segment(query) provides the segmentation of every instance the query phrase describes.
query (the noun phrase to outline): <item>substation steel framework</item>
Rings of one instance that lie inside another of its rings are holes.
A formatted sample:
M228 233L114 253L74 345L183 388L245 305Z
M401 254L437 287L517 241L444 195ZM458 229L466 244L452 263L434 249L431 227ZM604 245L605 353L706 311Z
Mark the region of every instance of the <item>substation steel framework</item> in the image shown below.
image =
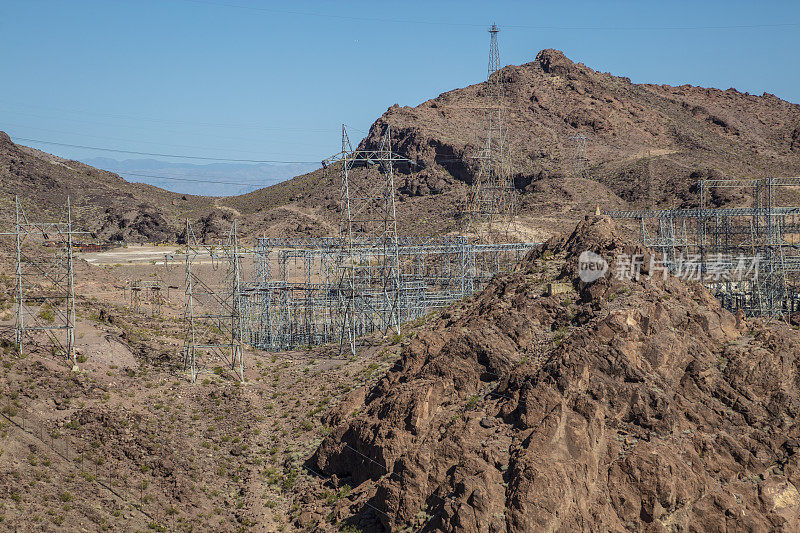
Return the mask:
M642 243L658 252L671 270L678 271L687 257L698 257L701 279L729 310L742 309L747 315L783 319L800 310L800 206L777 206L782 187L800 187L800 178L766 178L762 179L717 179L699 180L698 185L700 207L691 209L612 211L604 212L614 218L639 219ZM714 198L732 188L750 193L753 205L746 207L711 207ZM733 271L739 272L744 266L752 272L744 279L719 274Z
M255 279L244 287L248 343L258 348L273 351L300 349L329 342L342 342L340 314L344 312L339 295L340 286L336 275L336 257L344 244L337 238L295 239L273 238L258 238L254 249L256 265ZM401 323L412 321L470 295L483 288L495 274L511 270L526 253L539 243L471 244L465 236L431 239L398 237L398 247L400 291L399 319ZM384 259L377 258L373 247L353 248L350 256L354 262L380 264ZM367 298L357 297L354 301L356 315L367 311L359 308ZM368 327L358 333L365 334L378 329L376 322Z
M15 197L15 230L1 235L14 238L16 249L15 267L16 287L15 340L19 353L23 353L26 342L37 343L39 335L44 334L50 339L53 352L61 351L72 364L74 369L78 369L75 345L75 324L76 320L74 274L74 258L73 247L74 237L86 233L73 227L70 197L67 197L65 208L58 221L37 221L28 218L18 197Z
M244 379L244 355L242 343L244 335L241 307L242 301L242 289L240 259L245 252L238 247L237 222L234 218L228 235L217 246L200 243L189 221L186 221L185 286L184 317L187 329L183 353L183 369L190 372L192 382L196 381L197 375L216 361L230 368L243 383ZM222 268L222 275L211 276L213 280L199 273L197 267L200 261L208 261L206 266L217 272Z
M438 239L418 239L398 236L395 200L394 170L397 165L414 166L415 162L392 151L391 126L385 126L378 149L354 149L343 125L341 152L321 162L324 170L339 164L340 178L340 217L337 237L313 239L260 238L255 241L255 277L247 283L229 282L227 291L236 295L237 310L206 318L238 323L238 340L266 350L300 349L329 342L338 342L340 351L347 349L355 355L357 339L374 332L399 331L400 324L417 318L480 290L495 274L512 269L522 256L540 243L501 243L502 236L509 234L517 209L517 197L511 176L511 159L505 136L503 90L499 58L498 27L490 27L490 56L487 81L486 142L475 156L479 168L466 202L465 230L476 233L475 244L463 236ZM198 281L191 276L192 253L187 252L187 313L189 339L194 328L192 304ZM190 361L190 346L198 344L187 341L184 361ZM191 233L187 221L187 240ZM488 227L483 235L481 226Z
M128 297L131 309L135 312L141 312L143 302L150 307L152 317L160 316L166 299L164 294L168 289L161 280L145 280L137 279L135 280L129 280L123 288L123 295Z
M394 167L398 164L413 165L414 161L392 152L391 139L391 127L387 125L377 150L353 150L344 124L342 125L342 151L323 161L325 168L338 163L340 167L340 198L339 247L334 256L334 274L337 285L335 293L338 300L338 311L335 315L340 337L340 350L346 346L355 355L357 338L378 329L386 333L391 329L399 331L401 320L401 301L404 296L400 280L394 177ZM377 169L377 176L373 174L372 169Z
M498 242L511 233L517 211L517 196L512 177L512 159L509 146L506 140L507 129L505 124L504 87L501 70L498 36L499 28L494 24L489 28L490 40L488 72L485 91L485 129L482 135L484 144L473 156L478 165L478 171L467 193L465 209L465 234L474 233L480 242ZM485 231L480 230L485 226Z
M589 179L588 163L588 159L586 155L586 146L588 138L585 134L577 134L569 138L570 140L574 141L575 145L573 156L573 177L578 178Z

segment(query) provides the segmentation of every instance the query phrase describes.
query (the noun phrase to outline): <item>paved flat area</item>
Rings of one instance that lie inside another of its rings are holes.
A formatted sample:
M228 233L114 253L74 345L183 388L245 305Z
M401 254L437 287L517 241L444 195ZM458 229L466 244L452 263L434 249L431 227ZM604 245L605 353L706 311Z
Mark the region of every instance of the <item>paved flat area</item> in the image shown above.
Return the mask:
M102 252L79 253L75 255L94 265L108 265L138 263L163 262L166 255L174 257L170 260L178 259L175 256L178 247L174 246L130 245L126 247L117 248ZM179 259L183 259L182 255Z

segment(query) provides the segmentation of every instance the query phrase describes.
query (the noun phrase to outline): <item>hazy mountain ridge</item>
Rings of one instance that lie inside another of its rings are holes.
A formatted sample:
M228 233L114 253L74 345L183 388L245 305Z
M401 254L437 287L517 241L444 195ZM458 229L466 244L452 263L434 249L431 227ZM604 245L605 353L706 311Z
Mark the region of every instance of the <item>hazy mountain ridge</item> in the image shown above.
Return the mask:
M197 164L177 162L169 162L152 159L133 159L119 160L108 158L92 158L84 161L89 165L116 173L132 182L144 183L182 194L192 194L204 196L234 196L279 183L291 178L314 170L320 165L302 163L284 164L211 163L207 164Z

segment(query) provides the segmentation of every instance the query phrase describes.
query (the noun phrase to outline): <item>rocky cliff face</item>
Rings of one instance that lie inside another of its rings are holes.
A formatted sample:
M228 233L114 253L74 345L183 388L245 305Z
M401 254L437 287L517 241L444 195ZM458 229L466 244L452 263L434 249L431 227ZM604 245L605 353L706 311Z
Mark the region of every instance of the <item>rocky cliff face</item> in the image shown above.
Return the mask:
M641 279L616 279L626 254L650 252L622 242L611 219L600 217L584 220L570 236L553 240L527 258L516 273L496 278L483 293L449 310L414 331L397 365L374 387L346 401L327 417L333 428L310 461L311 468L355 489L334 506L334 516L369 530L398 530L409 525L424 531L739 531L798 530L800 524L800 345L795 332L785 325L746 320L726 312L702 286L659 275L649 277L647 259ZM578 255L589 249L608 259L610 266L604 277L587 285L576 274ZM568 292L544 297L545 281L567 282Z

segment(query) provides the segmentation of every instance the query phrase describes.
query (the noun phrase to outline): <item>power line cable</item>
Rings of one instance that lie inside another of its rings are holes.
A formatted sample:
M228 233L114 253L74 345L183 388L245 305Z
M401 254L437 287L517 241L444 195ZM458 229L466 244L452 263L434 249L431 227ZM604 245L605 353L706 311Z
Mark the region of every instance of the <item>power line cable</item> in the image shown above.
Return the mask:
M123 176L143 177L176 181L214 184L235 185L261 188L269 186L268 184L251 182L239 182L210 179L185 178L132 172L110 169L100 169Z
M138 140L113 137L102 135L85 134L72 131L57 130L27 125L4 122L1 124L7 131L9 126L17 128L27 128L38 131L63 135L86 137L96 139L102 139L108 141L116 141L124 143L139 143L156 145L160 147L179 148L187 148L196 150L207 151L213 150L216 148L168 143L163 143L158 141ZM248 150L244 150L233 148L227 148L228 151L236 152L244 154L261 154L261 151ZM296 154L281 154L288 156L295 156L302 157L302 155ZM317 149L317 146L308 144L300 144L306 146L312 146ZM290 142L286 144L297 144ZM221 139L222 137L216 137Z
M564 31L695 31L718 30L763 29L793 28L800 26L800 22L782 22L778 23L717 25L658 26L570 26L536 25L502 24L503 29L511 28L516 29ZM469 27L485 28L486 24L406 19L399 19L355 16L305 11L290 10L252 6L206 0L179 0L185 2L261 12L356 21L366 22L412 24L438 26Z
M51 114L40 114L12 109L7 113L45 119L67 121L71 124L79 123L127 130L136 129L143 130L148 133L152 131L153 126L142 124L100 122L95 120L88 120L79 118L63 117L55 117ZM318 146L313 144L285 140L286 133L276 128L257 132L258 138L270 136L280 136L282 140L269 140L269 144L277 144L318 148ZM200 131L193 127L191 131L192 136L209 137L218 140L222 139L243 142L253 142L254 138L235 137L219 134L215 131ZM20 125L4 122L4 126L11 126L29 128L43 131L72 134L113 140L109 137L53 130L27 125ZM187 131L176 128L165 129L158 128L160 134L172 134L178 136L185 136ZM304 132L300 130L287 130L291 132L302 133L323 131L327 133L332 133L339 130L308 130ZM163 143L152 141L132 141L125 139L113 139L128 142L141 142L157 144ZM185 145L170 145L185 147Z
M198 156L193 156L178 154L155 153L90 146L86 145L80 145L56 142L22 137L15 137L17 141L32 142L48 145L93 150L105 152L120 153L137 155L183 159L226 162L259 163L286 164L319 164L320 160L315 161L303 160L265 160L226 158L222 158Z

